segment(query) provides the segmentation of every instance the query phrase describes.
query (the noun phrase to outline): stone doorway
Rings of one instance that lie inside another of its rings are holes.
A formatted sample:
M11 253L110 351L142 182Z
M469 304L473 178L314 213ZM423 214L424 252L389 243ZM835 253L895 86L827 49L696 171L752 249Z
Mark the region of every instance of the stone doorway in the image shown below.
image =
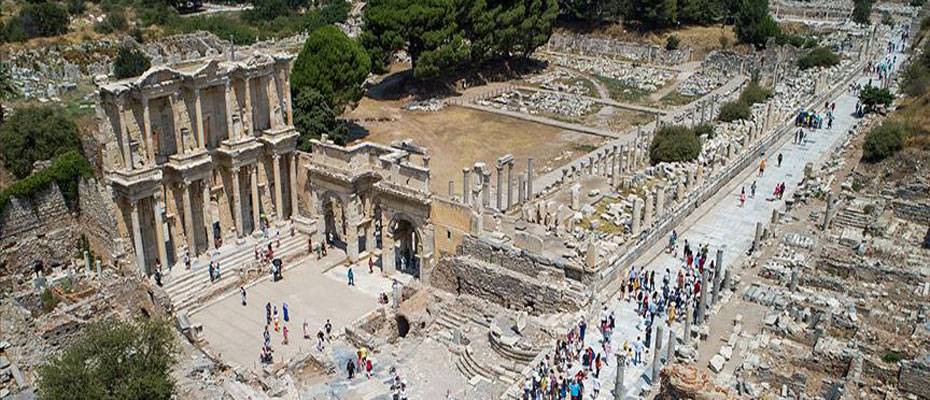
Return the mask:
M419 279L420 266L419 257L422 252L422 243L415 226L410 220L403 218L395 218L392 224L391 234L395 241L394 256L395 266L398 271L412 275Z

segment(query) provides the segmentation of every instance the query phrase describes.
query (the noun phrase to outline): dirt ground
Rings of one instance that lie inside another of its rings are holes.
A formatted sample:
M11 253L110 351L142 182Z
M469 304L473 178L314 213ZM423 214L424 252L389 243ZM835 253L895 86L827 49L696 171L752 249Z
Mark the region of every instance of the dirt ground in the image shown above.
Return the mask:
M598 27L591 30L592 34L611 37L620 40L643 43L650 43L665 46L668 36L675 34L679 38L681 47L690 47L694 49L694 60L700 60L711 51L722 47L721 37L725 37L724 42L729 46L734 45L736 41L735 34L732 26L713 25L709 26L689 26L657 32L641 33L627 29L621 24L614 24L606 26Z
M538 174L554 169L585 153L604 141L601 137L557 128L490 113L454 106L450 106L435 112L403 110L403 101L374 100L365 97L356 109L345 116L368 131L367 135L356 139L386 144L399 139L412 138L415 143L428 149L431 155L431 189L434 193L448 194L448 181L454 181L458 193L461 189L462 168L470 166L477 161L485 162L493 173L497 158L508 153L512 153L516 160L515 171L525 172L526 160L530 157L534 157L534 170Z

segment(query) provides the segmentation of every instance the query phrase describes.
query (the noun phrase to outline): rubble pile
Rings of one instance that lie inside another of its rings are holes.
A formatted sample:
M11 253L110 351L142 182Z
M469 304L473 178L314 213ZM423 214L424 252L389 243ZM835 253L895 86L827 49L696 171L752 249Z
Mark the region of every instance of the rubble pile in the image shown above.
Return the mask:
M681 94L687 96L702 96L714 90L723 85L743 70L744 64L746 57L735 53L723 51L713 51L702 61L701 68L695 73L690 76L678 86L677 91Z
M637 65L605 58L595 58L573 57L558 55L546 55L545 58L558 65L591 74L616 79L632 87L649 92L653 92L664 86L675 77L675 73L668 70L641 65Z
M521 90L511 90L486 100L478 100L479 105L535 115L543 113L574 118L582 117L592 113L597 103L593 101L576 95L537 91L529 92Z
M568 93L578 95L583 95L588 96L592 95L590 87L577 83L577 79L587 79L577 74L567 70L559 68L552 71L529 78L528 82L538 85L540 88L550 90Z

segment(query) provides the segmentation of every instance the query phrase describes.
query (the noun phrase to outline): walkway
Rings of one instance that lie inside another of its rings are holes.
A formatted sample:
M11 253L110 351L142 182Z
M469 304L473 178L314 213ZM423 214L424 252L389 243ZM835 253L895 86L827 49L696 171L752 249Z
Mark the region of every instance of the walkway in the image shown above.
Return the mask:
M802 179L805 163L812 162L816 168L823 163L834 147L840 145L847 136L847 131L858 121L852 116L857 100L855 96L845 91L835 100L837 117L832 129L810 131L804 144L792 144L789 136L786 143L779 144L767 154L766 170L763 176L757 177L757 163L749 168L693 213L678 229L680 244L687 238L693 248L702 243L710 244L709 254L713 260L717 248L723 247L724 253L724 268L740 264L745 258L745 254L753 239L756 222L769 220L774 210L782 205L782 200L773 200L771 194L776 184L783 182L787 185L786 198L790 198L796 185ZM616 313L617 327L612 337L613 348L621 347L624 342L634 343L637 336L644 336L642 321L635 313L633 304L621 301L614 295L609 306ZM656 280L660 283L667 267L674 278L681 266L681 261L663 251L667 241L662 240L633 265L639 268L645 265L647 271L656 271ZM648 374L646 366L651 364L651 354L643 365L625 368L625 379L628 390L624 397L633 397L650 384L646 378ZM601 372L602 391L598 399L613 399L611 392L616 373L615 358L611 356L608 365ZM739 206L738 197L742 186L749 192L749 187L755 180L758 187L755 198L748 199L744 207ZM599 348L596 332L588 337L588 345L595 349ZM775 158L780 152L785 159L779 168ZM589 322L590 327L598 326L599 315ZM867 81L868 77L862 77L858 80L863 83Z

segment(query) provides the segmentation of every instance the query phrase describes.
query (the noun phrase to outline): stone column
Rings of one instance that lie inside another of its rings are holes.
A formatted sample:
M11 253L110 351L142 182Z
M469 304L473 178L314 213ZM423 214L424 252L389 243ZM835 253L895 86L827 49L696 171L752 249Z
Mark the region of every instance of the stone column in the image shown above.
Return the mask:
M450 180L448 183L448 197L453 200L455 196L454 181Z
M228 138L234 141L238 141L239 137L239 132L234 129L233 118L233 109L232 109L234 98L233 100L232 86L232 82L231 78L227 78L225 84L225 88L224 97L226 104L226 114L228 134Z
M193 223L190 187L190 183L186 181L181 183L182 191L182 196L184 219L184 228L187 241L187 245L192 255L197 254L195 235Z
M392 231L390 233L390 220L382 212L382 225L383 229L382 238L382 244L381 257L382 267L384 272L390 274L396 271L395 256L395 242Z
M496 167L497 181L496 194L495 192L496 202L496 206L499 211L504 209L503 208L502 194L503 190L503 165L498 164Z
M157 241L156 245L159 259L162 265L167 265L168 261L166 242L164 234L164 227L163 214L165 207L164 202L160 199L160 195L156 195L154 208L155 236Z
M719 293L722 288L722 281L723 273L722 275L723 267L723 249L718 249L716 254L716 258L714 280L714 293L713 298L715 302L719 301Z
M154 147L155 143L153 139L151 119L150 114L149 99L146 95L142 97L143 113L143 132L146 143L147 154L150 160L154 161L157 152Z
M481 171L481 201L482 208L490 208L490 182L491 174L485 171Z
M280 169L281 157L277 154L273 154L273 165L274 185L276 217L277 221L283 221L283 192Z
M619 179L620 175L618 169L619 164L618 155L618 151L617 146L613 146L612 150L611 159L610 175L611 177L611 186L615 188L619 185Z
M664 338L664 323L657 319L655 323L656 329L654 340L653 362L651 372L651 382L658 382L659 377L659 373L662 367L662 345Z
M198 143L201 149L206 149L207 145L205 133L204 128L202 110L202 103L201 88L194 88L195 100L195 113L197 134L198 139Z
M290 216L293 217L298 215L299 207L297 180L298 153L295 151L290 153L289 162L289 174L290 172L288 190L290 195L291 207L291 212Z
M763 231L763 227L761 222L757 222L756 225L755 234L752 247L753 251L754 251L758 250L761 244L762 233Z
M145 258L139 213L137 201L133 200L130 202L131 212L131 226L135 248L136 260L139 269L145 274L147 274L147 268L145 264Z
M707 269L701 275L700 299L699 300L698 309L695 323L701 324L704 322L707 305Z
M613 400L623 400L626 391L625 384L625 373L626 355L619 351L615 353L616 359L616 371L614 392Z
M241 201L241 195L239 178L240 172L240 167L234 167L231 169L233 189L232 187L234 210L234 219L236 227L236 232L237 238L241 238L243 234L242 212Z
M641 212L642 202L638 197L634 199L632 218L631 227L632 234L634 238L640 234L641 224Z
M528 200L532 200L534 198L533 181L533 158L528 158L527 170L526 197Z
M644 220L643 225L648 228L653 224L654 208L652 193L649 190L645 195L645 205Z
M201 180L202 194L203 221L207 236L207 242L206 251L208 252L213 249L215 239L213 229L213 223L210 210L211 200L210 202L211 194L211 180L209 177Z
M359 216L357 212L358 208L357 202L360 201L353 195L347 203L345 207L346 217L345 219L346 229L345 239L346 243L346 256L349 263L354 263L358 261L359 254L358 231L358 222Z
M525 174L518 174L518 203L521 204L526 201L526 183L525 185L526 178Z
M676 356L675 357L676 336L670 326L668 340L666 348L666 359L667 363L672 364L675 362Z
M832 192L828 192L826 200L826 208L825 213L823 219L823 224L822 229L827 230L831 224L834 212L835 205L834 202L834 197Z
M248 136L254 136L254 132L253 111L251 97L251 77L246 77L244 81L244 86L245 108L244 113L243 123L245 126L246 132Z
M691 301L684 301L684 308L685 320L684 331L683 344L689 344L691 337L691 328L693 316L693 309L691 305Z
M179 106L177 105L178 101L176 93L171 93L168 97L173 121L172 125L174 130L176 149L176 154L182 155L187 153L187 147L184 136L178 126L178 110Z
M664 186L658 186L656 189L656 217L659 221L664 217L665 211L665 199L666 195Z
M284 95L287 114L287 123L289 126L293 126L293 109L291 95L291 90L289 72L289 67L285 67L284 69Z
M253 222L253 232L259 231L260 227L261 210L260 203L260 192L258 186L258 179L259 171L257 163L256 164L251 165L249 176L250 174L250 193L252 204L251 210Z
M117 105L119 121L120 121L120 133L124 163L127 170L131 170L134 168L130 142L130 135L126 121L124 105L120 103Z
M471 189L469 184L469 180L470 168L462 168L463 176L463 193L462 200L465 205L470 205L470 191Z
M513 193L513 179L512 175L514 163L512 159L507 165L507 210L512 206L514 202Z

